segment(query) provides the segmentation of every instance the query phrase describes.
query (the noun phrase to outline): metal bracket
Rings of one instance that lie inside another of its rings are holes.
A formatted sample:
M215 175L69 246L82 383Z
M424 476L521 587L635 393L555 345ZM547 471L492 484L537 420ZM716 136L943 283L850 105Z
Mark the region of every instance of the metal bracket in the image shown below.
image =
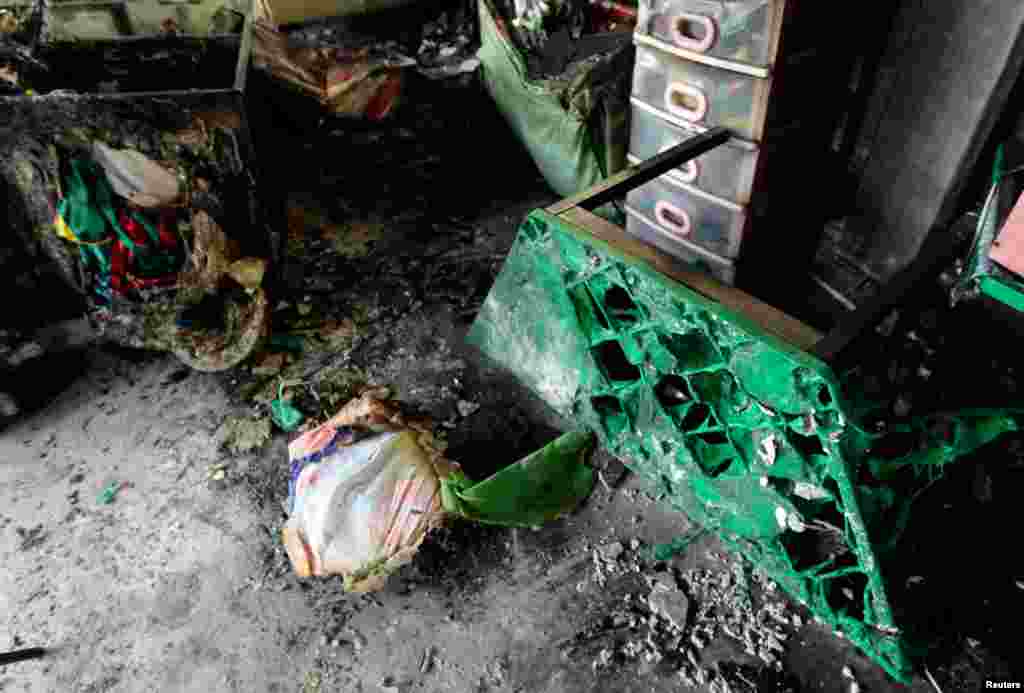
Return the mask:
M574 196L565 199L547 208L548 213L559 215L574 207L579 207L587 211L591 211L622 196L627 192L646 183L727 142L731 138L727 129L720 127L716 127L686 141L656 156L624 169L598 184Z

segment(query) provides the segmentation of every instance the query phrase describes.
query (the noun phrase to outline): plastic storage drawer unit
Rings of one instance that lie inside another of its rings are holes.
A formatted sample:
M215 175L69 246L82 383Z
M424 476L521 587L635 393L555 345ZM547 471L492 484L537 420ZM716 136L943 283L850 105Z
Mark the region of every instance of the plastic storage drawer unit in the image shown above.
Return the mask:
M710 63L718 59L750 65L757 76L767 76L767 70L775 60L783 18L783 0L739 0L724 2L720 0L640 0L636 34L648 36L700 56Z
M760 140L764 130L771 80L758 78L718 68L691 62L672 54L638 43L632 94L645 103L683 121L704 126L724 126L742 139Z
M748 217L746 209L742 206L712 197L691 188L687 188L669 178L663 176L632 191L627 196L627 204L666 232L688 241L724 258L732 259L738 256Z
M751 198L760 152L756 145L734 139L725 145L718 147L672 171L668 175L711 195L740 204L748 204ZM629 155L639 160L648 159L699 134L702 130L676 122L672 122L669 115L633 98Z
M723 283L732 285L735 281L736 269L734 263L714 255L686 241L660 229L641 214L626 206L627 220L626 230L630 235L673 256L684 266L689 269L702 272L711 276Z

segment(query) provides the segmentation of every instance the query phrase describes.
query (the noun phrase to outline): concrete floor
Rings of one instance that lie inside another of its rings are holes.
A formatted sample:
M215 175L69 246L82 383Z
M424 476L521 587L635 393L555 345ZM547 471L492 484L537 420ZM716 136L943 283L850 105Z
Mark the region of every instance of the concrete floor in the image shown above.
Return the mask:
M216 382L198 377L172 387L163 382L179 366L165 359L134 363L99 353L86 359L86 371L54 406L5 431L0 448L4 516L2 589L3 636L6 647L43 645L60 649L46 661L9 667L0 676L2 690L67 691L148 690L290 690L306 662L300 651L281 646L312 617L298 593L268 594L254 587L261 575L265 535L255 511L236 495L206 485L207 467L218 455L213 437L227 403ZM112 505L98 505L97 496L111 481L124 484Z
M606 613L622 587L594 584L590 548L611 540L663 542L687 530L686 520L649 501L631 476L620 488L598 487L589 502L574 515L534 533L457 525L426 544L417 560L392 579L384 592L368 596L344 595L337 580L300 581L293 577L276 536L284 515L280 508L254 500L250 479L286 462L283 434L257 455L228 458L219 450L218 427L233 406L216 376L193 373L178 383L182 367L168 357L96 351L81 362L81 374L57 402L6 430L0 440L0 549L4 569L0 573L0 648L43 646L57 648L47 659L10 666L0 672L0 691L358 691L547 692L687 690L672 673L622 666L595 673L591 653L563 656L564 645ZM895 690L870 662L811 622L790 641L787 667L800 673L803 691L848 691L839 670L850 665L867 691ZM709 563L710 540L703 540L675 561L682 567ZM482 419L509 408L499 387L482 397ZM123 484L113 503L101 506L96 498L111 481ZM207 478L210 465L228 463L227 479L215 482ZM500 376L476 370L477 385ZM605 459L607 477L616 478L619 469ZM930 690L923 681L912 690Z

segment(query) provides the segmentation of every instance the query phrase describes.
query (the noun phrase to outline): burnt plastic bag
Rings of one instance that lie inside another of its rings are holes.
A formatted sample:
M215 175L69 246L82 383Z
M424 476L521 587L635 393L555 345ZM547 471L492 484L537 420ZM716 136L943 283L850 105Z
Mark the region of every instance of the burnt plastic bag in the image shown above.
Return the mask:
M364 592L381 588L387 575L410 560L427 534L441 519L440 482L428 456L411 431L373 435L350 445L339 446L327 451L321 462L307 466L296 480L294 509L285 529L285 546L299 576L343 574L347 591Z
M341 575L346 591L365 592L381 589L389 575L412 559L428 533L448 517L457 516L476 521L513 526L536 526L573 509L594 488L594 471L585 463L595 441L590 434L570 433L479 484L469 481L457 465L444 458L441 448L424 422L406 420L391 403L365 396L349 403L333 419L299 437L288 447L291 461L290 512L282 537L294 569L300 577Z

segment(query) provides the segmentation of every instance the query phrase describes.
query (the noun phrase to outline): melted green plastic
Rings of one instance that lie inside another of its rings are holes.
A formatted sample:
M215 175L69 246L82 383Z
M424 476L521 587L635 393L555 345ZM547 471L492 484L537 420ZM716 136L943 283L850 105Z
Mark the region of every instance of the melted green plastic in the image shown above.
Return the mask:
M539 209L525 220L505 264L468 336L469 341L532 388L553 408L599 434L603 446L656 486L663 498L770 573L786 590L830 626L842 631L893 676L907 682L913 665L889 604L879 559L898 539L914 498L953 460L1018 427L1014 412L978 411L931 417L875 435L859 425L834 373L826 364L763 331L748 319L675 282L572 225Z

